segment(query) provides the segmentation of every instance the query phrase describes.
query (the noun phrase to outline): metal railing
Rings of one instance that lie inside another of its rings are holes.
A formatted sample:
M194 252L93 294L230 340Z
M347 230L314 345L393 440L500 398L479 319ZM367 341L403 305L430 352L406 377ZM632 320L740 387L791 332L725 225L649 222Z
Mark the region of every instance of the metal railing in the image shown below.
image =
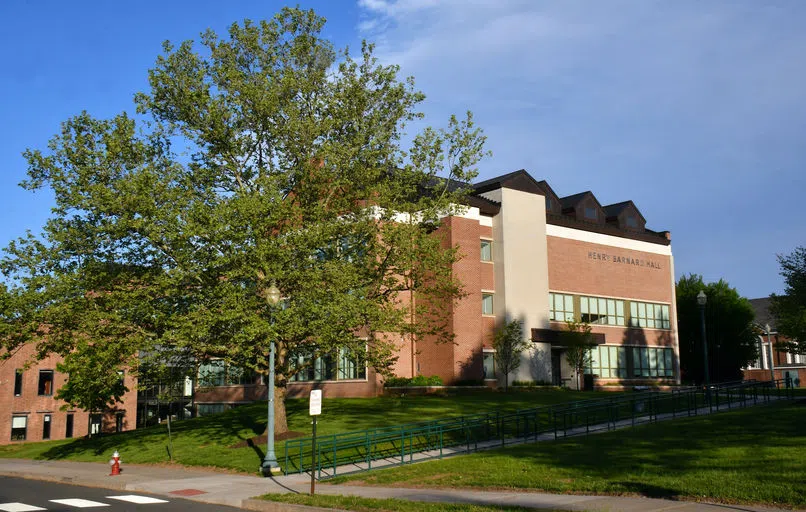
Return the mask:
M709 389L690 387L667 392L649 391L621 394L609 397L510 411L498 411L341 433L317 437L315 470L319 478L326 469L328 476L336 476L340 466L350 465L348 472L372 470L374 461L385 460L384 466L409 463L429 458L441 458L445 450L470 452L482 448L587 434L655 422L661 419L690 416L744 407L777 398L793 398L793 391L784 387L784 380L771 381L744 381L713 385ZM312 469L312 438L299 438L286 441L282 468L285 474L306 472Z

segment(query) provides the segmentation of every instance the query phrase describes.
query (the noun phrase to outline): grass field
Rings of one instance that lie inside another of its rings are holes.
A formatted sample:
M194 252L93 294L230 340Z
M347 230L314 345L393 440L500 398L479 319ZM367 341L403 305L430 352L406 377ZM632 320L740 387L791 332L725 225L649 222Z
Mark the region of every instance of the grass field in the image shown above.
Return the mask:
M667 498L705 499L733 503L760 503L800 507L806 503L806 405L802 401L758 407L703 417L682 419L602 434L553 442L518 446L426 463L335 478L333 482L432 487L502 488L565 493L634 494Z
M465 504L441 503L431 503L393 499L379 499L350 496L341 496L319 495L312 496L305 494L268 494L261 497L261 499L278 502L362 512L374 511L387 512L495 512L501 511L506 512L524 512L531 509L512 506L488 506Z
M486 390L469 390L447 396L430 396L379 397L368 399L325 399L318 423L318 433L322 435L379 426L385 426L488 411L525 408L590 398L603 395L559 390L540 389L536 390L521 390L505 393ZM266 403L257 403L239 407L221 414L172 423L174 462L190 466L210 466L257 474L266 445L236 448L232 446L264 433L266 426ZM162 463L168 461L167 424L111 435L98 436L92 439L80 439L16 444L0 446L0 457L89 461L107 461L112 451L119 450L125 463ZM287 405L289 429L309 435L311 429L307 400L289 398ZM279 441L276 446L278 458L282 458L284 443Z

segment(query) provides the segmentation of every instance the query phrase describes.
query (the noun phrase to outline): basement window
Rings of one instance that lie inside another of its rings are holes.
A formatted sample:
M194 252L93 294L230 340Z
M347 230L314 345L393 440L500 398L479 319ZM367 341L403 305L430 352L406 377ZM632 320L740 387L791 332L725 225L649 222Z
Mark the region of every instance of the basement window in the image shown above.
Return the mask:
M11 441L23 441L26 439L27 429L27 416L13 416L12 418Z

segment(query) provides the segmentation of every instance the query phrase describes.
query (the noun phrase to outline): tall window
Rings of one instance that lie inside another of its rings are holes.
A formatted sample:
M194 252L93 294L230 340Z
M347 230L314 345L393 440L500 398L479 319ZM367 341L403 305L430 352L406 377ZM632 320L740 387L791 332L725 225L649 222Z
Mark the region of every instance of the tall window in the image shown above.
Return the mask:
M492 255L492 241L488 240L480 240L481 261L490 262L493 260Z
M550 320L558 321L562 322L574 320L574 298L572 295L568 295L555 293L549 293Z
M669 306L664 304L658 304L639 302L630 302L630 326L635 327L665 329L669 329L670 325Z
M229 364L222 360L211 360L199 366L199 386L206 387L232 385L242 385L255 384L257 377L256 373L251 370L242 368Z
M23 378L23 369L15 369L15 373L14 396L21 396L22 392Z
M491 293L482 293L482 315L494 315L494 295Z
M92 414L90 421L90 432L92 435L99 434L102 428L102 416L99 414Z
M603 378L628 378L628 348L621 346L613 346L601 345L593 349L591 353L591 363L589 373L595 374Z
M43 426L42 439L45 440L50 439L51 435L51 415L45 414L43 420Z
M311 355L302 355L292 358L292 372L298 368L290 380L298 382L313 381L344 380L366 379L366 362L364 353L356 353L348 348L342 347L335 355L323 354L311 361Z
M582 296L580 300L581 321L593 324L621 326L626 325L625 320L625 308L623 300L610 299Z
M640 347L632 347L632 357L633 377L672 377L674 368L673 365L673 354L672 349L668 348Z
M51 370L40 370L39 373L38 394L41 396L51 396L53 393L53 382L54 372Z
M72 414L67 414L66 419L66 423L65 438L72 438L73 436L74 419L74 415Z
M494 350L484 349L483 354L483 378L487 380L491 380L496 378L495 367L495 354Z
M11 441L23 441L26 439L27 431L27 416L13 416L12 418Z

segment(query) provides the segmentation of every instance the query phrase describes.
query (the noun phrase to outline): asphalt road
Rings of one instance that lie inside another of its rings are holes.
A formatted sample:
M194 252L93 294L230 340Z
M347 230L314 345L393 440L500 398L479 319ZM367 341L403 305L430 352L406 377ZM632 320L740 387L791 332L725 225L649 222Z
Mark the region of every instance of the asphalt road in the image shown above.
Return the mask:
M49 511L74 512L81 509L115 511L149 511L160 512L193 510L202 512L225 511L240 511L241 509L212 504L207 504L175 497L160 496L122 490L103 489L0 476L0 512L18 512Z

